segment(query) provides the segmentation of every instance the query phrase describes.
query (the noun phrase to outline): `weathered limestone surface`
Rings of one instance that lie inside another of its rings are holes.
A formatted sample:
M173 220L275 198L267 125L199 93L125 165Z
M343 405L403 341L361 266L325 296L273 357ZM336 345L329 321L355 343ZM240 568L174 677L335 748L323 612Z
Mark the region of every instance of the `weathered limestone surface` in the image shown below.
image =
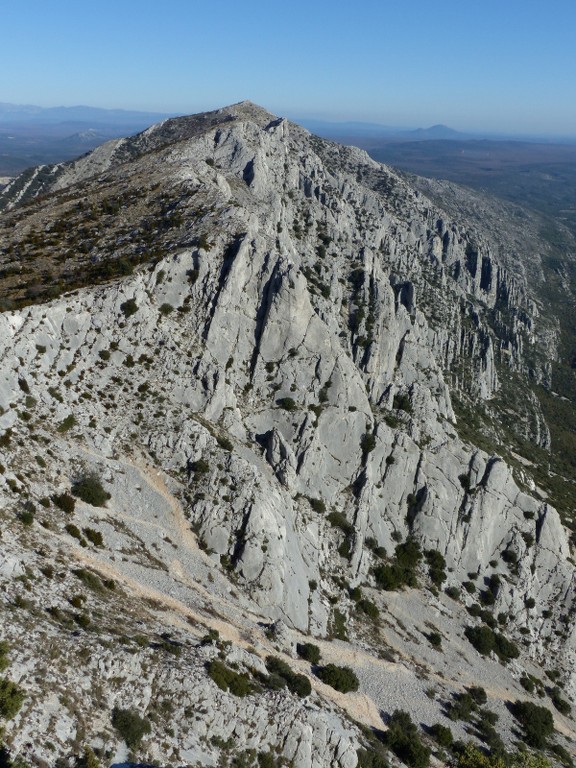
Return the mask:
M446 558L450 583L459 586L471 571L483 577L506 568L500 559L514 553L518 571L507 571L494 610L510 612L509 631L528 628L529 654L538 660L552 653L566 672L566 691L576 695L576 629L555 634L561 616L573 615L575 580L566 535L555 509L521 490L504 460L460 440L449 385L479 399L490 399L499 388L498 363L522 372L537 317L521 275L515 278L480 235L461 228L406 182L358 150L330 145L248 103L217 112L213 124L162 124L133 140L114 141L57 173L52 190L63 191L102 172L143 178L160 164L169 196L202 209L186 242L176 242L154 265L116 283L77 291L49 304L0 314L0 433L11 432L16 449L0 448L0 493L7 508L18 504L8 481L24 486L33 501L69 487L81 452L95 455L104 468L141 445L156 464L183 484L180 501L190 525L211 561L222 566L261 617L319 637L329 632L334 575L353 585L370 582L374 558L366 544L368 537L392 556L397 540L413 535L424 549L438 549ZM256 707L244 716L263 724L255 729L257 745L283 743L283 754L297 766L356 766L354 744L337 716L315 709L265 725L268 710ZM54 440L49 474L17 479L36 449L21 442L29 424ZM212 721L198 725L225 740L236 725L229 699L219 696ZM487 320L498 302L523 309L500 334ZM189 733L179 755L181 760L210 760ZM0 557L0 574L13 579L22 572L17 558ZM535 441L545 446L550 438L534 401ZM155 683L176 690L180 683L165 669ZM328 513L340 513L351 529L345 533L327 520ZM114 676L113 659L102 660L102 674ZM127 317L122 305L133 298L138 309ZM139 671L122 670L127 685L135 682ZM181 683L183 698L200 682ZM76 421L69 432L60 427L71 414ZM133 161L122 167L128 143Z

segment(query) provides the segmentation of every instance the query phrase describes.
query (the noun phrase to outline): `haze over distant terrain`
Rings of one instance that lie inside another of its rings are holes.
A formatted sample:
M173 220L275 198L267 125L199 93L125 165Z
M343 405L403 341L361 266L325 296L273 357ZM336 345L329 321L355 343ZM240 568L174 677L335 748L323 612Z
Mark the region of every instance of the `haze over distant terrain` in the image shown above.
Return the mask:
M53 163L71 159L92 149L110 139L135 133L169 116L165 114L124 110L109 110L85 106L44 108L33 105L20 105L0 103L0 177L16 175L30 166L47 163Z
M288 12L282 4L253 0L247 6L226 0L215 5L168 0L162 11L144 2L107 0L74 8L62 0L47 3L33 0L25 5L9 2L3 10L3 61L14 63L14 75L3 79L0 101L43 105L89 103L98 106L188 114L250 97L283 116L329 120L360 120L396 126L424 127L444 123L462 132L485 131L525 134L573 134L576 126L576 92L573 32L576 27L576 6L567 0L556 0L552 5L509 0L505 3L465 3L447 0L435 4L418 0L405 5L364 0L353 7L341 0L310 2L294 0Z

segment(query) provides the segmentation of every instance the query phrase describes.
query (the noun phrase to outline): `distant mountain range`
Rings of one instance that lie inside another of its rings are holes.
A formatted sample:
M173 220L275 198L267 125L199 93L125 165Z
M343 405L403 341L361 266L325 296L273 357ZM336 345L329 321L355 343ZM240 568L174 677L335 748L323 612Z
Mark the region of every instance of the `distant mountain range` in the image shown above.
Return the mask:
M576 138L572 136L561 137L557 136L508 134L501 132L461 132L442 124L437 124L427 128L420 128L394 127L375 123L352 121L334 122L310 119L299 119L296 121L312 132L322 137L353 144L364 148L373 147L375 140L379 143L434 141L443 140L448 141L499 140L546 143L575 143Z
M469 134L460 132L442 124L434 125L428 128L417 128L395 127L374 123L353 121L335 122L302 119L298 122L311 131L326 138L342 138L353 137L363 139L367 141L378 139L392 141L419 141L444 139L449 140L465 140L475 138L479 138L479 134Z
M86 106L60 107L45 108L33 105L18 105L0 102L0 123L33 123L37 124L74 123L86 123L109 126L118 125L140 125L144 127L160 121L168 117L174 116L174 113L143 112L117 109L105 109Z
M32 166L66 161L93 149L108 140L137 133L173 115L161 113L96 108L85 106L44 108L32 105L16 105L8 103L0 103L0 177L13 176Z

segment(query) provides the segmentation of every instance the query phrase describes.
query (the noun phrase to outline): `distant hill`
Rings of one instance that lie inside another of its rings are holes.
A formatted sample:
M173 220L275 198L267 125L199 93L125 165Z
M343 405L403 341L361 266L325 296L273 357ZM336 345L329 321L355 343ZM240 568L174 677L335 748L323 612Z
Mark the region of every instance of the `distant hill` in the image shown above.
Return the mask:
M407 139L420 140L439 140L443 139L458 140L456 139L464 140L473 137L442 124L438 124L426 129L420 128L403 134Z

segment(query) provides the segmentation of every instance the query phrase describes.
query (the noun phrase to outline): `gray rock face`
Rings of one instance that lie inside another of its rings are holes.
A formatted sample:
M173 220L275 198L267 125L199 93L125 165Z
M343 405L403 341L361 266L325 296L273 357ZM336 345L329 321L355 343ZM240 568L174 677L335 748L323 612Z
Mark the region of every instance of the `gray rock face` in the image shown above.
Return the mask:
M566 671L566 693L576 696L576 633L568 627L558 635L559 620L575 611L574 572L565 531L554 508L522 491L507 462L462 439L452 399L454 392L478 402L498 393L502 367L521 374L527 369L526 346L538 344L538 317L522 272L512 276L512 268L478 232L464 228L390 170L371 161L363 151L326 143L248 103L190 122L169 121L132 140L114 141L71 165L61 166L44 192L68 194L97 175L142 185L162 176L166 195L177 204L186 225L151 265L118 282L79 290L47 304L0 314L0 433L6 437L0 449L0 492L7 508L17 509L21 491L34 502L66 489L88 455L104 469L139 448L179 484L179 502L209 561L220 566L261 619L320 637L330 633L340 584L370 584L378 546L392 556L397 542L413 535L424 549L438 550L447 561L448 583L459 586L471 572L485 578L498 571L503 584L495 597L495 611L509 614L508 630L530 640L526 653L537 660L551 657ZM273 723L265 738L297 766L355 766L357 740L334 714L291 702L295 714ZM218 694L213 722L200 721L197 729L240 738L242 726L229 699ZM50 448L49 471L23 476L22 468L38 450L26 438L30 429ZM536 401L529 403L526 431L543 447L551 440ZM243 714L261 725L254 746L262 746L272 700ZM190 734L179 755L186 761L210 759ZM11 579L21 573L17 557L0 559L0 574ZM177 677L164 670L154 684L180 691ZM7 207L24 196L17 184L2 193ZM493 312L511 310L501 322L489 324Z

